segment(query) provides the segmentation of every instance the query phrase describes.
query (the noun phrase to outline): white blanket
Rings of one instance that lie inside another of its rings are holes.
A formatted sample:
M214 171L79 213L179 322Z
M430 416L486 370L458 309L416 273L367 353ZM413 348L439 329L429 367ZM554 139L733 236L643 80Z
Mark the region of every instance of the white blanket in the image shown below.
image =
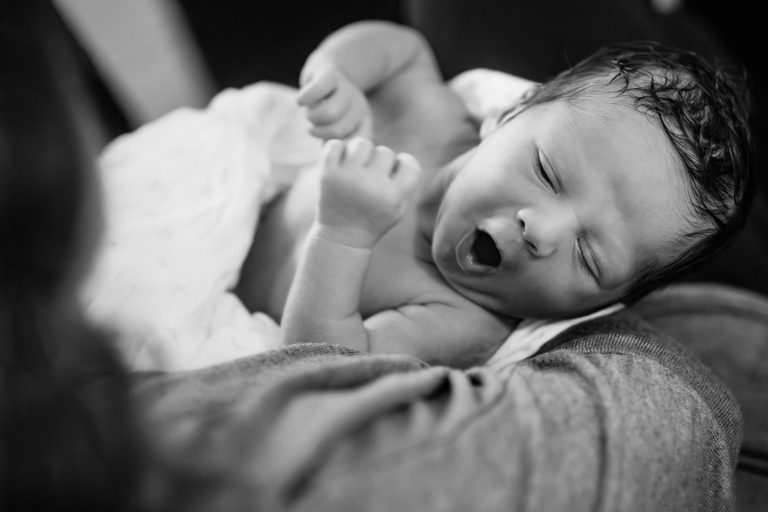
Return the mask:
M186 370L201 367L276 348L280 342L280 327L264 313L250 313L232 292L255 231L261 206L293 181L296 175L317 165L321 143L307 134L307 123L295 101L295 88L263 82L241 89L220 92L205 110L180 109L115 140L103 152L99 164L103 188L104 236L92 272L81 293L86 311L92 321L114 330L118 347L130 369ZM459 75L451 83L475 117L481 120L511 106L532 83L494 71L478 69ZM534 353L543 341L510 337L503 361L510 362L509 344L515 343L514 360Z
M100 159L105 225L103 241L92 272L83 289L82 296L86 312L93 321L115 330L118 346L131 369L190 369L228 360L276 347L279 341L279 328L266 314L250 314L230 290L234 287L258 220L261 205L290 183L297 173L317 162L321 142L308 135L304 118L295 101L295 88L269 83L260 83L242 89L222 91L205 110L180 109L115 140L105 150Z

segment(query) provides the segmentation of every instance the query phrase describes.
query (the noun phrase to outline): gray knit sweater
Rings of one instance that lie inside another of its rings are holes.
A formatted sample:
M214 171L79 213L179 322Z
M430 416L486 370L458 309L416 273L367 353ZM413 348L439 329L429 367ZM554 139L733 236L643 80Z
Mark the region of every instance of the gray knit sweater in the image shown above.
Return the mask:
M331 345L299 345L200 371L182 374L137 376L136 394L146 411L146 419L166 461L182 461L161 471L164 491L157 505L171 510L354 511L475 511L605 511L716 511L733 509L733 477L741 434L742 418L733 398L711 372L677 344L661 336L627 312L575 326L547 344L537 355L499 371L481 367L466 371L428 366L410 357L365 355Z

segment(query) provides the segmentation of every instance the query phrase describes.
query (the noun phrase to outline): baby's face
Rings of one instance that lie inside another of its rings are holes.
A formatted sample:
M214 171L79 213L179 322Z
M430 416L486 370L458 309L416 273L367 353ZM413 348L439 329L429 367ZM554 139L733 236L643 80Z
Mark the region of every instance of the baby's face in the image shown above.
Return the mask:
M569 317L620 299L645 262L669 262L686 246L680 236L690 228L688 191L680 160L657 121L621 104L574 107L563 101L535 105L502 124L460 161L438 211L432 243L432 256L445 279L461 294L490 310L516 317Z

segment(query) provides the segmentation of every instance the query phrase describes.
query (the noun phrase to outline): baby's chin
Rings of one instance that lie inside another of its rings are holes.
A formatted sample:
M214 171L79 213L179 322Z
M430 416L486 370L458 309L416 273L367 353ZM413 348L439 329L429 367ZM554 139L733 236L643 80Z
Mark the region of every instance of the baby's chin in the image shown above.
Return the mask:
M525 316L520 314L520 308L497 296L493 291L489 281L482 277L467 275L455 264L449 264L447 268L443 267L436 260L437 267L446 283L452 288L454 292L475 304L487 310L504 317L509 318L522 318Z
M443 279L455 292L470 301L486 309L507 317L519 317L513 313L516 309L499 298L494 292L493 273L468 271L460 262L461 256L457 254L456 246L449 244L441 244L439 237L433 240L432 251L432 259Z

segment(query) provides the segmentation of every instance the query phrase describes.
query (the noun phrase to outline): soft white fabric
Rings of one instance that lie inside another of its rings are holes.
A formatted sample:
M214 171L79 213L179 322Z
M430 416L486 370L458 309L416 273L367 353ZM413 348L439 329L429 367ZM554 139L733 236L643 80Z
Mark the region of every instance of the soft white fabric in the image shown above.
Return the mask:
M263 82L241 89L229 89L218 94L206 109L179 109L111 142L99 160L105 219L104 240L82 294L85 309L92 321L115 330L118 346L130 369L186 370L209 365L275 348L280 344L280 327L264 313L250 313L232 292L255 231L261 206L292 182L297 174L317 165L321 143L307 134L307 124L295 100L295 88ZM453 79L450 86L464 99L471 114L480 121L492 117L513 105L532 82L491 70L479 69L466 72ZM531 356L545 340L582 318L562 323L523 322L492 359L495 365Z
M569 328L580 323L613 313L623 309L624 304L615 304L590 314L568 319L554 321L538 319L523 319L507 339L488 361L486 365L496 369L501 369L513 363L524 360L537 352L545 343Z
M251 315L231 291L237 281L239 269L248 251L262 205L293 180L296 173L318 161L320 142L308 135L304 118L295 101L294 88L270 83L261 83L238 90L226 90L218 94L205 110L179 109L111 142L100 158L105 224L104 239L92 273L81 294L87 314L92 320L116 330L120 350L130 368L179 370L205 366L277 347L280 333L275 322L261 312Z

